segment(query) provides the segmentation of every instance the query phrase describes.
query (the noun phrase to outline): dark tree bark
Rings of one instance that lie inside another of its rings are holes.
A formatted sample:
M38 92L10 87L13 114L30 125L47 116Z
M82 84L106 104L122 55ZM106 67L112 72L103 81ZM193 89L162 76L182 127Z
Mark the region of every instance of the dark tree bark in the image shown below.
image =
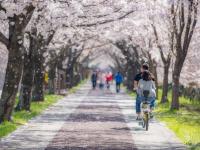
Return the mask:
M172 75L173 81L172 98L171 109L179 109L179 94L180 80L180 76L183 65L188 52L189 47L197 22L197 18L198 5L198 1L194 1L192 0L185 3L185 1L181 0L176 3L173 1L171 9L172 21L172 26L176 41L175 52L175 62L173 72L173 77Z
M30 42L29 51L25 53L24 58L24 62L23 73L21 83L21 87L19 101L17 106L15 110L18 111L23 110L30 111L31 103L32 91L34 75L34 64L33 60L35 52L37 48L37 43L35 38L37 34L37 30L35 29L36 28L32 29L31 33L29 33L29 38Z
M160 44L158 35L156 27L153 23L152 25L154 32L155 37L157 46L159 50L161 57L161 59L164 65L164 74L162 88L162 94L161 103L165 103L168 102L168 83L169 69L171 62L171 52L173 51L174 45L174 36L173 31L170 35L171 40L170 45L171 49L170 50L167 54L167 56L164 55L163 48Z
M157 67L157 63L155 59L153 58L152 57L151 53L148 51L144 51L146 50L141 49L142 54L148 59L149 66L149 70L154 78L156 87L156 95L158 98L158 80ZM149 39L148 41L148 45L149 49L152 49L152 39Z
M5 14L7 11L1 4L3 2L0 2L0 7L0 11L3 11Z
M77 72L79 72L78 63L79 62L75 63L74 68L74 75L73 86L77 86L80 81L80 74Z
M72 47L68 47L67 51L66 49L68 56L67 54L68 60L68 62L66 72L66 80L68 88L72 88L75 85L74 82L75 84L74 79L74 70L76 66L78 58L80 57L83 51L84 47L84 46L83 44L82 49L76 49L73 51L72 52ZM75 42L74 45L71 46L77 45L76 44Z
M172 78L173 83L172 92L172 98L171 109L179 109L180 105L179 104L179 93L180 79L181 69L183 66L183 62L184 62L183 58L179 57L179 59L176 59L175 64L175 66L177 66L176 70L173 71Z
M32 53L28 54L30 55L25 54L24 61L24 66L22 78L21 85L20 95L18 104L16 108L17 111L22 110L30 111L31 97L32 88L33 84L34 71L32 59Z
M62 82L63 87L66 87L65 83L66 85L65 79L67 78L64 78L64 81L60 81L60 74L55 70L59 71L60 70L65 70L61 67L63 67L63 62L66 58L67 57L66 50L66 49L62 48L64 49L61 49L58 55L54 52L55 51L50 52L50 57L51 57L48 63L49 69L48 75L49 79L49 94L55 94L57 91L60 95L61 82ZM57 88L58 88L56 92L56 85L55 81L56 77L56 73L57 75L58 73L57 84L59 84Z
M25 8L26 12L26 14L22 14L12 16L14 17L9 17L9 39L8 39L1 34L0 35L0 42L1 42L6 45L9 52L6 72L4 85L1 98L0 101L0 122L5 121L9 121L11 120L11 116L15 102L15 100L18 89L19 84L21 77L23 66L23 57L24 51L23 44L24 30L26 27L32 16L33 12L35 8L31 5ZM13 24L14 21L14 26Z
M34 58L34 67L35 71L34 82L34 86L32 98L33 101L38 101L36 102L44 101L44 86L45 80L44 82L45 76L45 68L44 63L45 65L45 59L43 55L46 51L46 48L44 47L48 46L51 41L52 40L55 33L55 31L51 31L53 32L47 37L49 38L45 39L44 38L40 33L37 38L38 39L37 43L38 47L35 53Z
M169 81L168 83L169 77L168 79L169 73L169 66L171 65L165 64L164 69L163 86L162 84L163 88L162 86L162 94L161 103L165 103L168 102L168 87Z
M14 46L13 44L13 49L10 49L9 52L10 52L8 56L8 62L6 71L5 80L2 93L0 107L0 116L1 121L6 121L4 120L10 121L12 112L15 102L16 95L18 90L18 86L20 81L22 70L23 63L22 54L18 51L17 50L16 45Z
M56 76L56 72L55 68L56 70L56 65L51 65L50 68L48 75L49 77L49 94L55 94L55 82L54 81Z
M25 110L30 111L31 101L32 96L32 92L35 69L35 64L34 60L35 56L36 53L39 48L39 45L38 40L40 40L37 35L37 29L36 27L32 27L31 30L31 32L27 32L27 33L29 36L30 45L29 46L29 50L25 52L25 57L23 73L21 84L22 85L21 88L20 93L19 102L16 108L16 110ZM39 22L41 18L39 15L38 18L37 17L36 22ZM39 12L43 10L41 9L36 10Z
M137 73L137 70L135 68L137 67L133 66L133 65L130 61L127 65L127 78L126 85L128 90L131 91L134 89L134 83L133 85L134 81L134 78Z
M44 101L44 83L45 73L44 62L45 60L40 49L38 49L36 54L34 58L35 70L34 82L34 86L32 100L34 101L41 102L39 101Z
M158 98L158 89L159 85L158 87L158 82L157 67L157 62L152 58L151 54L147 52L148 57L149 61L149 64L150 68L149 68L151 73L153 74L155 80L156 90L156 95Z
M68 88L72 88L73 86L74 70L74 66L73 65L71 65L69 66L68 67L66 70L66 72L67 76L66 74L67 79L66 80L68 84Z
M139 55L137 51L137 46L130 45L126 44L128 43L125 40L119 41L116 43L115 42L116 47L120 49L123 55L124 55L127 62L126 65L126 70L124 74L126 74L127 79L126 84L127 89L131 91L134 89L134 77L137 73L140 67L139 56Z

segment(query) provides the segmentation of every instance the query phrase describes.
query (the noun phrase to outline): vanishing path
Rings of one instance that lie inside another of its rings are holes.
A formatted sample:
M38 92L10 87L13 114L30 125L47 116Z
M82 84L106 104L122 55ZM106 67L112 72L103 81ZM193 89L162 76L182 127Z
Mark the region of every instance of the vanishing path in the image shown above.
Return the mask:
M104 90L90 90L90 85L87 84L74 94L69 95L47 110L41 115L33 119L26 125L21 127L16 131L0 141L0 150L74 150L146 150L185 150L185 148L170 130L169 130L162 124L152 120L150 127L150 131L146 132L138 124L134 110L134 102L124 91L120 94L115 94L114 89L110 91Z

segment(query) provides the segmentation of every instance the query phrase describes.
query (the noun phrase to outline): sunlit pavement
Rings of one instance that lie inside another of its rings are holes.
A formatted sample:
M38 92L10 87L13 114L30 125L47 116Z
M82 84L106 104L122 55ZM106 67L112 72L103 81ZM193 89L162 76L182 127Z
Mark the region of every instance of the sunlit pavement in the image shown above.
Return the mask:
M113 85L111 90L99 90L101 89L91 90L90 84L88 83L74 94L69 95L47 110L40 116L33 119L27 124L5 138L0 143L0 150L10 150L14 149L27 150L136 150L134 149L143 150L155 149L162 150L184 150L185 148L172 132L165 127L165 125L153 120L150 125L150 130L147 132L140 126L136 120L136 116L134 108L134 100L123 91L116 95Z
M131 132L134 143L138 150L185 150L187 149L180 141L175 135L175 134L166 127L165 124L159 122L155 119L151 120L150 123L149 131L146 131L140 126L138 121L136 121L136 117L135 102L131 97L127 95L125 91L123 91L119 94L116 94L114 98L116 102L117 102L121 109L121 111ZM114 92L115 91L113 87L112 92Z

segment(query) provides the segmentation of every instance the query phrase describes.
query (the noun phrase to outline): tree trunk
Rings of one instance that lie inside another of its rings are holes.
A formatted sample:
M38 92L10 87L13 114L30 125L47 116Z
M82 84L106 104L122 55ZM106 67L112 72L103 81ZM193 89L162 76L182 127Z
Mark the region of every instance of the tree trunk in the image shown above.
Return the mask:
M54 66L50 66L50 69L48 74L49 76L49 94L55 94L55 84L54 80L56 75L56 71L55 70L56 66L52 65Z
M155 79L156 91L156 95L158 98L158 87L159 89L158 85L158 81L157 68L157 64L153 59L152 61L151 57L149 57L150 69L150 71L153 75Z
M70 87L71 89L74 85L74 80L73 82L74 76L74 67L73 65L70 69L70 73L69 71L70 77L69 75L70 79Z
M153 73L155 78L156 91L156 95L158 99L159 91L158 93L159 88L158 81L157 69L157 65L154 65Z
M36 55L35 60L34 58L35 62L35 72L34 83L33 96L32 100L35 101L44 101L44 84L45 72L43 64L44 66L44 59L42 54L39 53L41 52L37 53L40 55Z
M24 66L22 78L20 94L19 100L18 104L16 108L17 111L22 110L30 111L31 99L31 95L33 83L34 75L34 67L32 55L32 53L31 51L28 55L26 54L24 58L25 58L24 61Z
M9 52L8 56L8 60L5 78L4 85L0 101L0 123L3 121L9 121L11 120L11 116L15 102L19 84L21 77L23 66L23 59L24 49L23 44L24 34L24 30L28 24L31 18L35 8L31 5L28 5L22 13L17 15L15 13L12 17L8 17L9 23L9 30L8 39L4 38L5 39L3 43L5 44Z
M54 79L49 79L49 94L55 94L55 86Z
M81 75L79 70L80 68L79 69L79 64L75 64L74 67L75 74L73 80L74 82L74 86L76 86L80 83L81 79Z
M172 109L177 109L178 111L179 107L179 91L180 81L179 83L180 78L180 74L183 66L184 60L186 58L179 56L181 55L177 55L175 62L174 69L172 77L173 83L172 94L172 98L171 109L174 110Z
M128 90L131 91L132 87L132 85L133 85L131 81L132 81L132 75L133 77L132 72L132 68L131 70L130 66L128 66L127 77L126 85Z
M172 94L172 98L171 109L174 110L172 109L177 109L178 111L179 107L179 81L180 75L179 75L175 73L173 73L173 83Z
M21 78L23 62L22 55L22 51L18 50L20 49L20 46L16 45L13 43L11 48L9 51L8 60L5 78L4 84L1 97L0 104L0 122L5 121L10 121L12 112L15 102L19 84Z
M74 80L73 82L74 74L74 67L72 63L67 69L66 71L67 77L66 75L67 80L66 78L67 83L67 87L70 88L74 87L73 86Z
M36 37L37 35L37 30L36 28L32 28L31 31L32 32L27 35L29 35L30 43L29 47L29 51L25 53L24 58L24 65L22 78L21 85L20 95L18 104L15 110L18 111L23 110L30 111L31 104L32 92L34 76L34 59L35 53L38 48L37 46L37 44L38 46Z
M162 92L163 90L162 94L161 103L165 103L168 102L168 82L169 68L170 65L166 64L165 64L164 68L164 72L163 85Z
M136 70L135 66L131 66L133 65L131 64L128 65L127 78L127 82L126 80L127 84L126 82L127 88L129 91L133 91L134 86L133 82L134 84L134 76L135 76L137 71Z

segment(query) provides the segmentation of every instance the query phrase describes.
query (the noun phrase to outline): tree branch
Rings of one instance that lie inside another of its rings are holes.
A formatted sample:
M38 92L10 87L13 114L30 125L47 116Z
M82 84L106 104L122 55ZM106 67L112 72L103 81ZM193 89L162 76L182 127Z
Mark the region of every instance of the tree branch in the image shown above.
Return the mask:
M81 24L76 25L76 27L90 27L104 24L110 23L115 21L124 19L125 18L129 15L133 13L135 11L133 10L130 11L125 14L121 16L116 19L110 19L102 21L97 22L95 23Z
M7 12L5 8L1 5L2 2L0 2L0 7L0 11L4 11L6 13Z
M24 17L23 23L24 29L26 27L30 20L32 16L35 9L35 7L31 4L25 8L26 12L26 15Z
M45 43L45 45L49 45L49 44L53 38L55 34L56 31L54 30L51 31L52 33L51 32Z
M4 44L6 46L10 45L9 44L9 42L8 38L4 37L6 36L0 32L0 42Z
M198 7L197 9L198 5L198 1L197 3L194 7L194 14L193 21L190 34L189 35L189 44L191 40L191 39L193 35L193 33L197 23L197 11ZM188 44L188 46L189 46L189 45ZM188 47L187 46L187 48L188 48Z
M164 64L165 63L167 62L163 52L162 46L160 45L158 36L156 27L152 24L151 24L153 29L156 40L156 44L159 50L161 57L161 58Z
M183 51L186 56L188 50L189 44L191 40L195 27L197 23L197 12L198 2L196 5L194 2L190 2L189 6L188 7L188 18L186 28L184 40L183 47ZM192 12L194 16L192 19Z

